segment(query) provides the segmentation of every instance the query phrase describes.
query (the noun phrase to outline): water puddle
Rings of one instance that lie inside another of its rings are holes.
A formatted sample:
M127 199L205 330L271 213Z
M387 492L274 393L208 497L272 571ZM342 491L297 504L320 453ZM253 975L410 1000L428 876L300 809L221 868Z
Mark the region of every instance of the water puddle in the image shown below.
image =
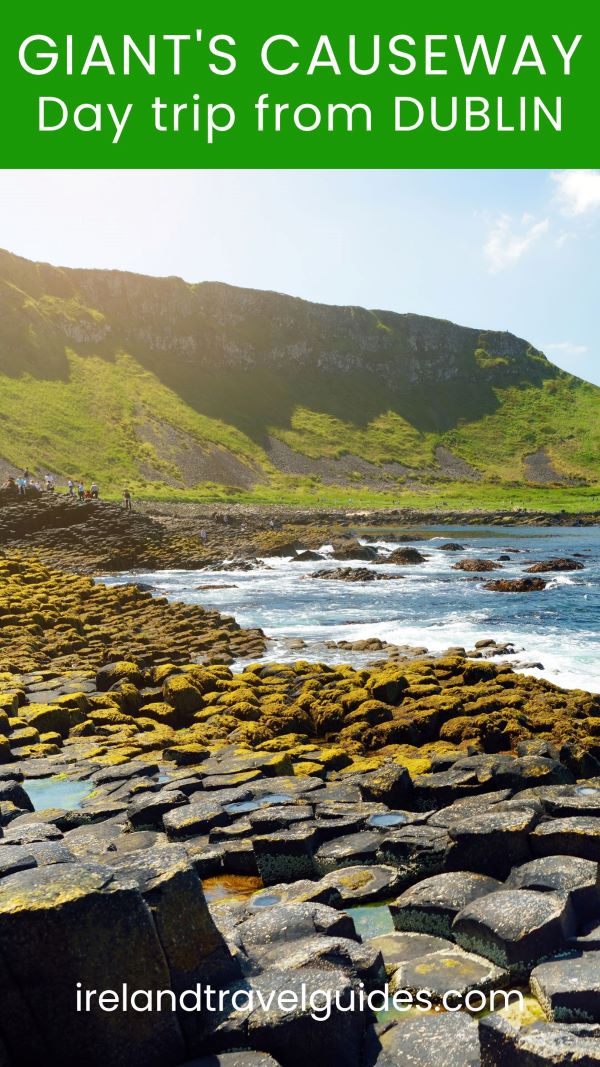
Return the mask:
M40 811L50 808L58 808L68 810L78 809L91 792L90 784L86 782L73 781L56 777L57 778L33 779L26 779L22 784L33 804L35 811Z
M245 902L264 887L262 881L259 877L239 875L219 875L202 880L204 894L208 903L215 905Z

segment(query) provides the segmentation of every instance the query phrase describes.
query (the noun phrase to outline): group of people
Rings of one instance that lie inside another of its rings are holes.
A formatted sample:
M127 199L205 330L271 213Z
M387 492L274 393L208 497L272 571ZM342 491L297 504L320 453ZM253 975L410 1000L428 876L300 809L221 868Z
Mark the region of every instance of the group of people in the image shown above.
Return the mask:
M8 476L4 487L16 489L20 496L26 497L28 486L39 492L43 489L48 492L55 493L55 481L53 475L47 473L43 478L43 487L38 478L32 476L26 467L19 476ZM99 500L99 485L93 480L87 489L83 480L74 480L70 478L67 481L67 495L80 501L92 499ZM129 488L124 488L123 493L123 503L126 510L132 510L132 497Z

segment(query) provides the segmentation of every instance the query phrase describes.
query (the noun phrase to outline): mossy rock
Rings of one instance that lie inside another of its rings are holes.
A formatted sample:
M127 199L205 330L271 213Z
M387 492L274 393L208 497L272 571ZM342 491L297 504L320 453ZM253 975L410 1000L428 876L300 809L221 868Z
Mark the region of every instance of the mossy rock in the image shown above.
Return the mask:
M133 662L125 660L121 660L116 662L108 663L101 667L96 675L96 685L98 690L102 692L109 690L114 685L119 682L129 681L134 684L138 688L143 685L143 676L142 672L137 664Z
M401 670L393 667L377 672L371 676L366 686L373 698L386 704L397 705L401 702L403 695L409 684L405 675Z
M163 686L163 699L181 714L192 717L193 713L201 709L204 702L202 694L188 675L176 675L168 677Z

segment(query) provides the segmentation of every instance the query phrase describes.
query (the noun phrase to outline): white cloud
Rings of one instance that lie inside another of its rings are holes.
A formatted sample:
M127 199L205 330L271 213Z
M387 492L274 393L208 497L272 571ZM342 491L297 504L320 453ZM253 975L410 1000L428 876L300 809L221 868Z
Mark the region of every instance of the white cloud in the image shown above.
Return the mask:
M484 246L484 254L488 262L490 271L496 273L515 264L548 232L550 225L550 220L546 218L536 221L530 214L525 214L518 220L511 216L504 214L496 219L491 228Z
M557 188L557 198L560 209L565 216L579 216L600 209L600 170L567 170L551 174Z
M553 353L559 356L561 355L574 357L586 354L589 350L587 346L574 343L570 341L564 341L560 342L546 344L543 349L547 353Z

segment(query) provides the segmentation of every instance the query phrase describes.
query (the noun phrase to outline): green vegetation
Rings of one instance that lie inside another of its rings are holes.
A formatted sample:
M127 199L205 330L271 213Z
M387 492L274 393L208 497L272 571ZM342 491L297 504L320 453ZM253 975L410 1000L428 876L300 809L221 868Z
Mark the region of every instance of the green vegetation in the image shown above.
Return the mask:
M104 496L118 495L126 483L139 498L333 504L481 507L523 506L573 510L597 508L600 491L600 389L558 370L539 352L513 335L476 331L434 319L353 308L328 308L272 293L262 293L209 283L193 286L176 279L158 279L98 271L69 271L31 263L0 252L0 458L5 464L100 483Z

